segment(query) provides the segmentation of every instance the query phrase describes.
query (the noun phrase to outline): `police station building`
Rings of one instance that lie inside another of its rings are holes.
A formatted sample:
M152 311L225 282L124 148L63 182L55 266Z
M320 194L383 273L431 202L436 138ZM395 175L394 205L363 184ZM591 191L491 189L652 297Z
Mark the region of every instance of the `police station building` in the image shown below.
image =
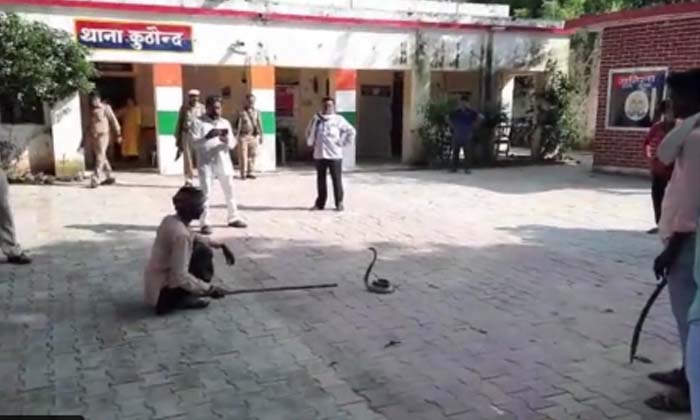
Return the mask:
M140 165L151 165L164 175L182 173L182 162L177 161L174 134L178 111L188 90L196 88L205 96L216 93L224 98L224 116L231 117L243 105L246 93L254 93L263 118L264 141L257 166L263 170L273 170L284 154L287 160L307 157L304 134L308 121L319 109L321 97L335 97L338 111L358 128L358 140L346 150L344 164L351 169L358 161L395 160L410 163L421 160L422 148L416 133L421 107L433 96L469 93L475 108L495 99L501 101L509 115L520 112L513 102L516 77L527 79L530 85L541 84L546 61L554 59L563 70L568 66L569 40L561 22L511 20L508 6L417 0L241 0L219 1L195 0L32 0L26 1L0 0L0 9L73 33L77 41L89 48L99 73L97 88L116 110L132 98L141 111ZM85 166L85 156L76 153L85 110L85 98L67 98L52 111L53 138L50 149L57 174Z

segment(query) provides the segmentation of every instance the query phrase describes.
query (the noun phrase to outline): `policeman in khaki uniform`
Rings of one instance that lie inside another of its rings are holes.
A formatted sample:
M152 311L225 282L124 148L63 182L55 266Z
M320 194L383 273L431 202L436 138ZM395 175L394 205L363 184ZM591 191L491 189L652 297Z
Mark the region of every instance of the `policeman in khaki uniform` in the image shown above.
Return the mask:
M103 102L100 96L97 92L92 92L89 97L90 107L90 111L87 132L87 145L93 153L95 157L95 168L91 180L90 187L95 188L99 185L110 185L115 183L116 181L112 174L112 169L107 157L107 151L110 144L110 135L112 131L115 133L117 143L121 144L122 138L120 125L110 105ZM81 147L85 146L85 138ZM102 182L103 173L106 178Z
M241 179L255 179L253 172L255 169L255 162L257 155L258 144L262 144L262 126L261 115L259 111L255 109L255 96L249 93L246 97L246 106L238 113L236 133L235 135L238 140L238 156Z
M185 180L185 185L192 186L193 182L195 170L195 154L193 150L192 137L192 131L196 120L205 114L205 106L199 101L200 95L200 91L196 89L192 89L188 91L188 102L181 107L176 128L177 154L176 160L182 154L183 160Z

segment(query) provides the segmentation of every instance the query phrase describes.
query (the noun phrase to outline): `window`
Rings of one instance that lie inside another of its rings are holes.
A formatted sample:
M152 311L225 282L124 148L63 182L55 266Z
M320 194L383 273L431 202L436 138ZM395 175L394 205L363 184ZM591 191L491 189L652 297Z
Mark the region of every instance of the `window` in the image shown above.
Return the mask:
M634 69L619 69L611 70L609 75L607 105L606 128L626 130L646 130L651 126L655 118L655 114L658 103L665 97L666 91L665 87L668 68L636 68Z

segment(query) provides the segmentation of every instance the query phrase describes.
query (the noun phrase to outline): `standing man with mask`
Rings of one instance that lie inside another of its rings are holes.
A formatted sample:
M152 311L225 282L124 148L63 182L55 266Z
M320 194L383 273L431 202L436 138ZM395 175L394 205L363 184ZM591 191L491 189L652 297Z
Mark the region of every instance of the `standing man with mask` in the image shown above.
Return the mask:
M262 145L262 125L261 114L255 107L255 103L256 97L252 94L246 95L246 103L243 109L239 113L237 120L236 138L238 139L238 156L241 179L255 179L253 172L255 169L255 162L257 155L258 144Z
M206 198L200 219L201 233L207 235L212 233L209 217L212 184L214 176L218 179L225 196L228 215L227 220L228 227L239 228L248 227L240 218L235 199L233 188L233 167L230 156L230 152L237 145L230 122L222 117L222 98L218 96L209 96L206 101L206 113L196 121L193 131L193 144L197 160L198 172L200 186Z
M329 97L325 97L322 102L323 106L322 112L315 114L307 129L307 143L309 147L313 147L313 157L316 163L317 175L317 198L311 210L323 210L327 200L327 184L326 175L329 169L333 186L336 211L344 211L344 194L342 182L342 168L343 148L355 141L356 129L342 116L335 113L335 101Z
M184 167L185 185L189 186L193 185L195 166L192 142L192 131L194 126L194 122L205 113L205 107L199 100L200 92L196 89L191 89L188 93L188 102L181 107L176 128L175 136L177 143L177 152L176 161L182 154Z
M115 178L112 175L112 169L107 157L107 151L110 144L110 135L113 130L118 144L122 143L121 129L120 125L110 105L103 102L100 96L96 91L89 95L90 111L87 133L88 146L91 148L95 158L95 168L90 185L91 188L96 188L100 185L110 185L116 182ZM101 181L103 173L106 177L104 181Z

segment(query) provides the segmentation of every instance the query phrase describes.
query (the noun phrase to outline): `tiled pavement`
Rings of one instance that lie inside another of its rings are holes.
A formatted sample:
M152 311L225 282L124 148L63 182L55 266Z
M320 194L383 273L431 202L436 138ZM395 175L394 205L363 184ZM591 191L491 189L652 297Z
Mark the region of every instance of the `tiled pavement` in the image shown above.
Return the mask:
M91 419L446 419L677 419L647 411L640 402L659 388L644 378L650 370L673 367L679 358L667 296L661 298L649 318L640 352L655 363L627 365L628 341L639 309L654 286L650 262L659 249L658 239L643 234L652 219L646 181L590 174L581 166L480 170L469 176L424 171L348 174L346 213L304 211L313 200L314 179L310 173L282 173L236 184L241 207L251 226L246 231L217 230L215 235L230 241L240 262L234 268L218 267L228 286L280 285L334 281L341 285L335 290L238 296L214 302L208 310L156 318L142 303L141 274L157 224L170 209L170 198L181 179L124 173L120 185L91 191L77 186L11 186L11 197L22 242L37 257L34 265L21 268L0 265L0 414L82 414ZM401 287L393 296L366 294L361 283L371 244L381 250L377 272ZM224 208L217 207L215 217L224 218Z

